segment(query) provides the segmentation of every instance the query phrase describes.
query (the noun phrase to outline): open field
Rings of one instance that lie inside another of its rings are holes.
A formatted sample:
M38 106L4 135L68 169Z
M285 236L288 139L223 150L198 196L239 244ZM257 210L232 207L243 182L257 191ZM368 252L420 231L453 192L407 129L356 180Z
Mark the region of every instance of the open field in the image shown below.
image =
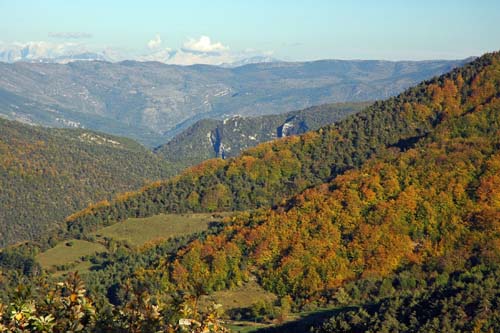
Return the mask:
M66 276L69 273L74 272L83 273L87 272L92 269L93 265L90 261L86 260L84 261L80 261L76 262L68 267L67 269L55 271L52 275L53 277L58 278Z
M208 296L203 296L199 302L202 307L211 302L222 305L225 312L231 312L231 310L250 308L251 307L258 302L263 302L273 303L277 300L277 296L265 290L259 285L255 279L251 279L251 280L236 288L229 290L217 291ZM253 332L263 328L270 327L270 324L258 323L246 321L228 321L227 325L231 330L232 332L245 333Z
M276 295L265 290L254 280L251 280L238 287L230 290L217 291L208 296L203 297L202 302L213 301L218 304L222 304L225 311L241 308L248 308L259 301L271 302L275 302L277 299Z
M222 216L227 216L227 214L162 214L146 218L131 218L124 221L99 230L95 234L95 242L80 240L71 240L65 241L50 249L40 254L36 258L41 265L45 269L53 271L59 266L54 276L59 276L68 271L73 271L77 270L81 272L88 270L92 265L87 261L81 261L82 257L100 252L106 252L105 242L104 238L112 239L126 242L133 246L139 247L148 242L154 242L173 237L191 234L203 231L208 229L210 223L214 223L222 220Z
M41 264L44 269L48 269L55 266L70 264L79 261L81 257L94 254L98 252L103 252L107 251L103 245L82 240L70 240L61 243L50 249L40 254L36 257L37 261Z
M135 246L140 246L150 241L185 235L203 231L208 229L210 223L220 221L220 219L214 218L214 214L162 214L144 218L130 218L123 222L118 223L102 229L95 233L98 239L105 237L117 240L124 240Z
M248 322L231 322L226 325L230 330L231 328L231 332L238 333L246 333L257 332L261 329L271 327L271 325Z
M285 321L281 323L275 322L271 324L256 323L249 321L228 321L226 326L230 328L232 332L239 333L281 333L285 332L290 333L299 333L308 332L310 328L327 319L339 312L349 310L354 308L345 307L347 308L320 308L315 310L305 311L298 313L291 314Z

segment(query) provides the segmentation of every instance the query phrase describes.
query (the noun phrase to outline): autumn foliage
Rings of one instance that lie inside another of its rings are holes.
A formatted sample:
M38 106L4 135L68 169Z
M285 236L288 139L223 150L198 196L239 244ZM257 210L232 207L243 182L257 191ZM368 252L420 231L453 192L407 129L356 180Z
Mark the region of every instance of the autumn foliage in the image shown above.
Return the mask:
M237 284L250 273L257 275L262 285L281 296L290 295L303 302L331 297L337 288L347 281L360 278L386 276L405 265L438 260L443 269L462 267L470 259L499 263L500 258L500 102L498 90L500 86L500 63L497 54L489 56L491 64L465 81L460 72L428 87L432 97L429 105L416 103L405 104L405 112L438 109L441 120L433 130L411 147L400 148L390 147L381 151L360 168L345 172L328 183L307 190L274 209L242 214L228 223L221 234L209 236L205 242L194 242L181 252L174 264L172 280L180 285L192 286L198 284L208 290L217 290ZM471 86L470 92L460 94L468 82Z

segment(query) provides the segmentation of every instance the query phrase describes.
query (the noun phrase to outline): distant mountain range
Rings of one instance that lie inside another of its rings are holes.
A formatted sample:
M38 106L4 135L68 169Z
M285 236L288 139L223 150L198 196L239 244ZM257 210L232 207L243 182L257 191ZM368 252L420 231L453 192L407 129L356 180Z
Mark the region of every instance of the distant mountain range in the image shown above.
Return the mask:
M144 54L126 54L113 49L93 50L79 43L66 43L58 44L42 41L37 42L17 43L4 45L0 41L0 62L12 63L19 62L44 63L53 63L64 64L77 61L98 61L117 62L126 60L149 61L156 61L168 64L179 64L176 56L186 51L165 49L151 50ZM232 68L255 63L276 62L281 61L271 56L261 55L242 54L231 62L227 62L220 64L221 67Z
M183 49L178 50L159 48L146 50L142 53L119 50L110 48L100 49L86 45L85 43L73 42L56 43L44 41L32 41L23 43L13 43L7 44L0 42L0 62L14 63L17 62L52 63L64 64L76 61L99 61L118 62L126 60L147 61L155 61L170 64L184 65L186 64L182 57L194 54L210 58L214 53ZM226 62L222 63L211 61L202 57L198 63L219 65L223 67L232 68L254 63L275 62L280 62L280 60L268 55L247 51L227 57ZM192 64L190 59L187 64Z
M18 61L27 62L58 63L66 63L74 61L89 60L111 61L112 57L104 52L92 52L76 44L70 43L60 45L56 45L46 42L29 42L24 44L19 43L8 45L0 45L0 61L9 63L20 62Z
M282 62L282 61L276 58L269 56L253 56L229 63L224 63L219 66L229 68L234 68L246 65L262 63L269 63Z
M416 83L448 71L470 60L466 59L451 61L360 61L328 60L309 62L274 62L253 64L232 68L204 65L184 66L168 65L156 62L125 61L117 63L98 61L76 61L65 64L17 62L12 64L0 63L0 116L27 123L56 127L75 127L91 129L132 138L151 147L164 143L187 127L204 118L224 119L235 115L254 116L284 113L326 103L374 100L390 97ZM78 59L85 57L92 60L93 54L74 53L73 58ZM29 56L31 49L19 52L25 57ZM2 53L0 58L15 56ZM43 44L39 52L43 54Z

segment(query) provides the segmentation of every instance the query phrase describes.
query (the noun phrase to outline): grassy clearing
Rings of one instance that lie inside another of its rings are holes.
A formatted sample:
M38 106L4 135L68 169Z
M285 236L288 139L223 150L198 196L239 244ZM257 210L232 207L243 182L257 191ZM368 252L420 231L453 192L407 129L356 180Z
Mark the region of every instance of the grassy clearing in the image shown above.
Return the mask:
M94 234L95 238L94 242L79 240L71 240L65 241L50 249L38 255L36 259L41 264L44 269L52 271L54 276L60 276L69 271L76 271L83 272L89 270L92 265L87 261L82 261L80 258L100 252L106 252L104 237L120 241L125 241L134 246L139 247L149 242L154 242L164 240L173 237L191 234L207 230L211 223L220 222L228 213L220 214L162 214L146 218L131 218L124 221L99 230Z
M267 333L281 333L285 332L290 333L298 333L309 332L310 328L327 319L341 312L353 309L352 307L344 307L342 308L321 308L314 310L297 313L290 317L284 322L280 324L276 323L275 324L261 327L249 326L243 327L243 330L239 330L237 324L236 327L235 332L244 332Z
M234 322L232 323L224 325L232 331L230 332L241 333L246 333L257 332L261 329L271 327L271 325L260 324L256 323L244 322Z
M77 262L73 265L70 266L70 268L63 270L56 271L50 275L56 278L59 278L67 275L68 273L78 271L76 272L83 273L88 272L94 265L89 261L85 261Z
M200 300L200 306L203 307L207 305L211 302L222 304L223 308L226 312L237 309L249 308L256 303L262 301L273 303L277 300L277 296L265 290L257 283L255 279L251 279L251 280L236 288L229 290L217 291L208 296L203 296ZM270 327L271 325L262 323L258 323L246 321L234 321L230 320L226 325L233 332L244 333L255 332L263 328Z
M218 304L222 304L225 311L241 308L248 308L259 301L274 302L277 300L276 295L265 290L254 280L250 280L241 286L231 290L218 291L208 296L203 297L202 302L207 302L212 301Z
M275 322L271 324L264 324L245 321L228 321L226 327L230 328L232 332L239 333L248 333L252 332L257 333L298 333L309 332L310 328L340 312L352 309L352 308L347 307L345 308L322 308L314 310L297 313L290 315L284 322L280 323Z
M253 332L258 333L281 333L285 332L290 333L308 332L310 327L321 321L330 317L339 311L339 308L321 308L313 310L305 311L288 314L281 323L276 319L269 322L255 322L243 320L227 320L226 327L230 328L232 332L239 333L249 333ZM201 307L205 306L210 302L221 304L226 312L236 309L249 308L254 304L260 301L275 303L277 296L265 290L259 286L255 279L253 279L241 286L232 290L220 291L214 293L209 296L202 297L200 304Z
M134 246L140 246L148 242L178 236L190 234L203 231L208 229L210 223L220 221L220 218L216 218L214 214L162 214L146 218L130 218L123 222L118 223L102 229L96 232L96 237L99 238L105 237L117 240L127 241Z
M94 254L98 252L103 252L107 251L103 245L82 240L69 240L59 244L52 248L38 255L36 259L44 269L49 269L55 266L65 265L75 263L79 261L81 257Z

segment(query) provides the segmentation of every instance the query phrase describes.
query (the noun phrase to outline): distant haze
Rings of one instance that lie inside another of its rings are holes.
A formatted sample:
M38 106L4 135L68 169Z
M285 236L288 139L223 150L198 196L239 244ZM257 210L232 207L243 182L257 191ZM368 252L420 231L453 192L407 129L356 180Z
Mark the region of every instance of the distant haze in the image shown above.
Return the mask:
M500 2L493 0L398 1L394 0L367 1L297 0L266 0L244 1L214 0L209 2L197 0L173 1L120 1L116 0L98 1L27 0L23 1L0 1L0 61L27 60L53 58L66 61L72 57L82 58L98 56L101 60L152 60L172 64L229 64L256 57L289 61L305 61L323 59L375 59L398 60L457 59L480 55L500 48L500 35L497 30L500 19Z

